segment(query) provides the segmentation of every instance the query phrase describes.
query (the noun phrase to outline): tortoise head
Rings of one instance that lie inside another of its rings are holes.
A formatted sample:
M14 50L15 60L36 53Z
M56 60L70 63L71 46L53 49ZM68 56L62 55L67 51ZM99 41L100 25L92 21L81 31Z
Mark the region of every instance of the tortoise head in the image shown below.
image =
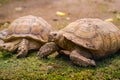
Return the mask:
M5 30L0 31L0 39L4 39L7 35L8 30L7 29L3 29Z
M49 39L50 43L51 41L54 42L59 41L62 36L59 32L60 31L52 31L54 32L50 32L49 37L48 35Z

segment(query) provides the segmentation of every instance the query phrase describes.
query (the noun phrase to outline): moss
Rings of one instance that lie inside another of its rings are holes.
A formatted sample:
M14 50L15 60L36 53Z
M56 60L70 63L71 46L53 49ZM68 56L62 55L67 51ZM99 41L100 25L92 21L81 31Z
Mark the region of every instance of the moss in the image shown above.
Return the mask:
M36 56L37 53L35 52L30 54L29 53L29 57L20 59L16 59L16 54L12 54L12 56L10 58L4 59L5 56L0 53L1 57L0 55L0 79L7 79L18 80L22 79L29 80L48 80L76 80L80 79L87 80L98 80L102 79L103 80L119 79L120 69L120 55L119 53L113 56L111 56L100 61L97 61L98 66L96 68L94 67L85 67L87 68L77 66L71 63L71 61L62 57L58 58L55 58L56 55L54 55L50 56L47 60L39 60Z

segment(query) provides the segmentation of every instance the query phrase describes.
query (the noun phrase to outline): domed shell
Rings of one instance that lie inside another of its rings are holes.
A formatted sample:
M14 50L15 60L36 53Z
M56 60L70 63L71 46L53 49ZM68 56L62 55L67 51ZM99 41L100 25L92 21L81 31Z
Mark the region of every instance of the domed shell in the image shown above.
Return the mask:
M73 22L63 29L61 31L64 37L78 45L84 47L88 49L94 50L98 50L102 48L107 49L107 50L111 48L109 47L114 48L119 47L115 45L119 44L118 43L117 38L119 30L116 26L109 22L103 21L99 19L83 18L85 19L76 20L78 21Z
M45 20L40 17L35 17L37 16L28 15L30 16L24 16L17 19L12 22L8 28L8 34L6 38L5 37L5 41L8 41L12 39L12 40L14 39L23 37L24 38L30 38L38 41L43 42L43 43L48 41L48 36L49 32L53 30L53 27L52 29L51 25L48 24Z

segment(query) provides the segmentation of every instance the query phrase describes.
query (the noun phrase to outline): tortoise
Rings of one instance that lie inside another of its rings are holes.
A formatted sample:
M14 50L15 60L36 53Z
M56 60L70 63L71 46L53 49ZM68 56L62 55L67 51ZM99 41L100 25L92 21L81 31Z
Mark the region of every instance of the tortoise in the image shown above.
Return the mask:
M31 15L27 15L29 16L18 17L20 18L14 20L9 26L6 30L0 32L5 33L5 36L1 35L1 38L3 38L4 43L1 43L0 46L0 50L2 51L4 50L12 52L17 50L18 53L16 57L19 58L26 57L28 53L29 50L39 50L40 47L47 42L48 42L48 33L52 31L53 30L54 30L51 26L51 25L46 22L43 18Z
M56 31L50 32L49 37L49 43L47 43L40 48L38 55L40 59L45 58L47 58L47 56L55 52L56 51L63 53L69 56L70 60L75 64L79 66L84 66L82 67L89 66L97 66L95 60L98 60L107 57L109 55L113 54L118 51L119 48L120 50L120 30L113 24L109 22L107 22L97 18L85 18L77 20L76 21L69 24L69 25L62 29L58 31Z

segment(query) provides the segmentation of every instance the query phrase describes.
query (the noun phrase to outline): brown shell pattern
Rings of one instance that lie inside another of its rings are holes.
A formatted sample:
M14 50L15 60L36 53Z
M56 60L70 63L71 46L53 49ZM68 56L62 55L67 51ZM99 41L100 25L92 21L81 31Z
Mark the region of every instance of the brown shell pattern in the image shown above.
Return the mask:
M76 44L84 47L91 50L97 50L110 51L108 50L115 51L120 47L120 45L117 44L120 44L120 31L116 26L109 22L103 21L99 19L83 18L85 19L76 20L78 21L73 22L63 29L61 31L66 38L70 40Z
M53 30L53 27L52 29L51 25L48 24L45 20L40 17L33 16L31 15L27 15L29 16L24 16L17 19L12 22L8 28L8 35L5 40L8 41L6 40L11 40L11 39L24 37L27 38L31 38L35 40L37 40L41 42L47 42L48 40L48 36L49 32Z

